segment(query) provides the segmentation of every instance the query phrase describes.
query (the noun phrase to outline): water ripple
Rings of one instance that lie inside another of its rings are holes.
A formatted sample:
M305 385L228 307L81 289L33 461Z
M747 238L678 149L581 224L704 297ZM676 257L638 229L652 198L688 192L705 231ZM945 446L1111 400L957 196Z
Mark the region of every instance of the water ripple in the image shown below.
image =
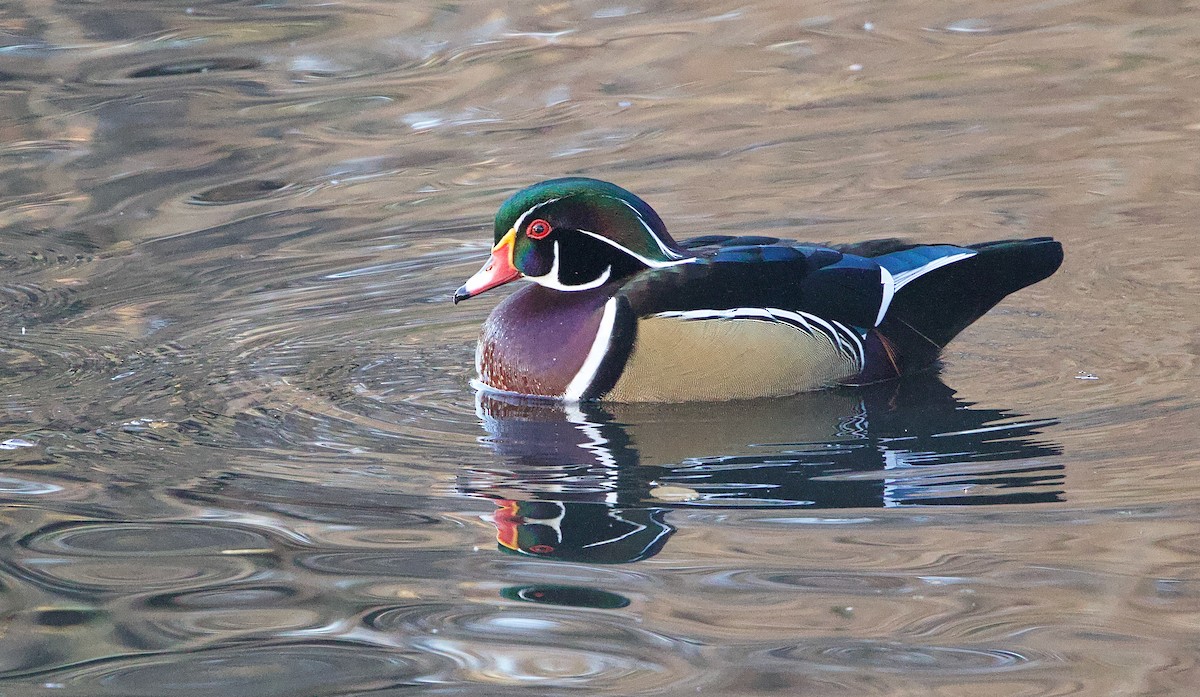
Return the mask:
M0 306L7 317L19 316L23 324L33 324L60 320L80 313L85 307L76 290L66 286L48 287L35 283L24 283L0 286Z
M239 599L232 593L227 593L235 602L229 607L187 608L172 608L135 614L125 621L120 628L129 645L150 650L166 650L186 644L196 645L201 644L226 643L239 638L260 638L265 635L281 636L285 635L300 636L317 632L338 622L338 617L330 605L291 604L276 607L268 598L264 607L255 602Z
M413 632L436 634L443 638L477 639L511 645L516 644L539 645L564 645L579 648L598 645L619 646L626 652L676 650L676 640L629 625L618 615L607 616L599 612L583 613L544 606L533 608L522 606L497 607L477 605L424 603L379 609L362 620L373 629L384 632L407 634Z
M295 562L303 568L322 573L339 575L388 576L411 578L442 578L447 572L447 567L457 567L462 560L461 554L454 550L439 549L430 551L397 550L391 553L347 552L330 552L299 555Z
M32 587L40 588L67 597L122 596L128 594L131 585L148 592L230 583L252 577L260 568L253 560L241 558L200 559L161 563L149 566L135 558L108 562L88 562L58 559L26 559L11 562L14 574L22 578Z
M593 650L582 651L559 646L545 647L501 647L471 642L434 638L420 642L423 647L455 662L459 667L462 678L470 682L499 685L519 685L542 688L584 688L602 683L606 690L618 694L630 694L669 687L673 690L686 689L691 681L685 667L674 668L663 661L667 656L619 655Z
M965 675L1001 672L1032 667L1041 662L1044 658L1026 651L991 648L908 645L895 642L871 641L849 641L830 645L810 644L776 648L768 652L770 656L781 660L815 664L845 670L866 670L907 674L925 672L939 674Z
M628 624L620 615L605 614L605 610L585 612L547 606L526 607L426 603L382 608L365 616L363 622L377 632L404 637L423 636L419 643L434 652L451 657L470 679L491 683L553 685L563 687L600 680L614 689L627 691L652 687L678 680L689 662L699 661L697 650L685 642Z
M367 691L413 684L421 678L436 673L438 666L431 656L393 649L381 649L349 642L312 641L301 643L280 643L108 659L70 668L25 676L22 682L32 687L34 679L44 688L54 688L54 694L126 697L158 697L164 694L181 695L231 695L252 694L258 697L290 697L297 694L314 697L346 694L350 691Z
M256 532L209 523L204 524L181 522L159 523L109 522L85 522L56 524L40 530L20 540L18 544L36 552L88 557L150 556L159 557L205 555L240 555L272 552L276 546L268 537Z
M0 498L31 496L41 496L62 492L64 487L46 482L27 480L9 477L0 477ZM21 447L32 447L32 442L25 446L25 442L18 439L11 439L0 442L0 450Z
M137 79L143 78L174 77L195 74L205 74L229 71L245 71L257 69L261 66L261 62L253 58L223 57L201 58L165 63L161 63L141 68L132 69L129 73L129 77Z
M196 194L192 197L191 202L198 204L218 205L265 199L286 189L290 186L287 182L272 180L245 180L212 188Z
M874 596L881 594L905 594L913 592L918 586L908 577L883 573L866 573L846 574L792 571L792 570L754 569L712 573L704 581L733 590L774 589L793 589L803 591L834 592L841 594Z

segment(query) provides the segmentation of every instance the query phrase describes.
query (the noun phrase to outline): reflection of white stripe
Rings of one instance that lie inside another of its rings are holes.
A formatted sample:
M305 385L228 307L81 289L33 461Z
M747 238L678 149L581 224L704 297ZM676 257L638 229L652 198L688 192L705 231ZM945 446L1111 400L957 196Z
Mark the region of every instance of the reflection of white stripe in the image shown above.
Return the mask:
M585 413L575 404L568 404L563 407L566 418L583 434L588 438L589 442L579 444L579 447L593 455L600 466L614 471L618 464L611 451L606 447L609 442L602 434L600 425L589 421ZM616 489L615 476L600 483L603 488Z
M561 544L564 540L561 526L567 512L565 504L555 501L543 501L542 502L556 506L559 511L557 516L553 518L535 518L522 516L526 525L531 523L545 526L553 530L557 538L557 542Z
M897 507L903 505L903 495L902 478L888 478L883 479L883 489L882 500L884 507ZM904 468L908 466L902 456L909 451L899 451L888 448L884 444L881 447L885 471Z
M882 297L877 317L875 321L875 326L879 326L883 319L889 307L895 292L897 286L894 278L888 269L880 266L881 281L882 289Z
M647 528L647 526L624 519L610 508L607 512L608 517L628 524L633 527L629 532L614 538L604 539L596 542L583 545L584 549L617 542L625 538L638 533ZM661 535L655 537L656 541Z
M894 291L897 292L905 285L919 277L934 270L955 262L974 256L976 252L964 252L958 254L937 258L919 267L901 272L894 275Z
M581 399L586 390L590 387L603 360L609 348L615 324L615 318L617 307L617 300L614 296L606 302L598 329L592 346L581 368L569 384L562 395L563 399L570 401L577 401Z
M663 268L683 264L697 262L698 258L689 257L681 258L674 254L670 255L676 257L674 260L665 262L654 260L634 252L613 240L597 233L585 230L577 230L580 232L610 245L622 252L637 259L638 261L651 268Z

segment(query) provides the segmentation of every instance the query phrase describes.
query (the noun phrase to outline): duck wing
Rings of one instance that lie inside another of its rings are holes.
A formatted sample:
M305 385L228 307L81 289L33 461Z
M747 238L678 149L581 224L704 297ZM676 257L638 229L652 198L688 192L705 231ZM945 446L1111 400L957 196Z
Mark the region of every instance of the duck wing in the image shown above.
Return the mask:
M755 316L755 309L769 309L804 314L864 331L876 325L884 299L884 273L878 263L866 257L844 253L834 248L768 237L743 237L709 236L686 240L680 245L697 256L696 261L647 271L637 275L620 290L638 316L686 313L723 312L731 318L738 317L737 311L748 317Z
M875 323L884 299L881 267L868 259L845 254L829 248L763 238L703 238L703 245L689 240L691 251L705 254L691 260L640 272L616 290L613 297L612 328L605 358L584 396L601 395L619 401L683 401L745 398L789 394L823 387L860 372L868 356L862 337Z
M615 330L602 372L612 380L598 380L593 387L618 399L721 399L791 393L839 383L859 383L886 379L931 364L951 338L1010 293L1051 275L1062 261L1062 247L1049 238L1003 241L965 247L950 245L915 245L893 240L844 247L877 255L868 257L829 247L761 237L708 237L684 241L683 248L699 256L693 261L648 270L633 277L615 292Z

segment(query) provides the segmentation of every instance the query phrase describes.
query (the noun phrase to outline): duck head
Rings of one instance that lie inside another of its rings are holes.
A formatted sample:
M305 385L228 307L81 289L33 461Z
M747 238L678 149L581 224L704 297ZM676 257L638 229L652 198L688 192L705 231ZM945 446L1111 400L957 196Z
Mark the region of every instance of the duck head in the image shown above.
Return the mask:
M495 218L495 244L486 265L453 294L455 303L521 277L551 289L568 292L589 290L644 270L693 261L677 245L654 210L634 194L611 183L587 178L573 177L544 181L517 192L504 202Z

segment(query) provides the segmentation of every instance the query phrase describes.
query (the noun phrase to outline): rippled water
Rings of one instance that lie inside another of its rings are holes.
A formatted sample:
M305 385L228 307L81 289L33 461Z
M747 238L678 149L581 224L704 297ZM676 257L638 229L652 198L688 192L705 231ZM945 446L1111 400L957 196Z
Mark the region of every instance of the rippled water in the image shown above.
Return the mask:
M879 3L60 3L26 0L0 9L0 515L0 694L153 695L565 694L926 695L1192 694L1200 678L1200 440L1197 436L1200 258L1197 254L1200 14L1183 2ZM1066 264L1056 276L1011 298L952 343L940 373L881 387L743 404L562 409L478 398L468 389L476 329L497 298L451 306L450 295L486 254L493 210L515 188L565 173L609 178L647 197L678 235L755 232L840 243L889 236L960 243L1052 233L1066 244Z

